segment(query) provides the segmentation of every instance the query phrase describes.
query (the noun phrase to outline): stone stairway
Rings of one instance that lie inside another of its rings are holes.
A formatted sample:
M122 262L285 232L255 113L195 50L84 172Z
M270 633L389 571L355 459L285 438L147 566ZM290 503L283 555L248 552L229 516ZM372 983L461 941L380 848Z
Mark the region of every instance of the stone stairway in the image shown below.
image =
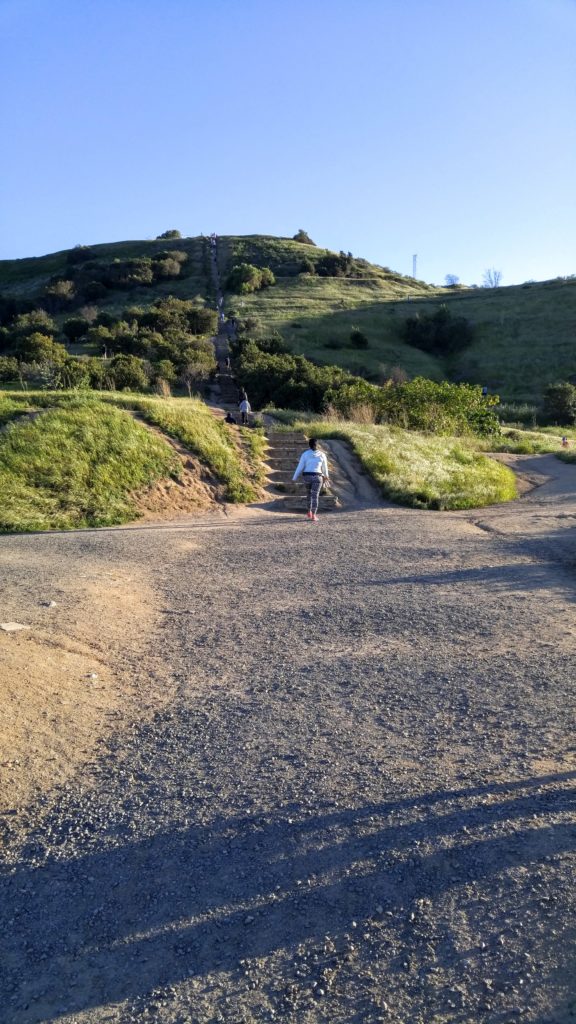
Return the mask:
M269 430L267 435L268 443L268 452L266 458L269 467L268 480L271 493L279 495L276 505L280 511L305 512L307 507L305 486L301 478L295 483L291 481L301 454L308 446L308 440L301 432L284 432ZM321 493L319 503L319 512L336 511L339 507L338 499L330 491Z

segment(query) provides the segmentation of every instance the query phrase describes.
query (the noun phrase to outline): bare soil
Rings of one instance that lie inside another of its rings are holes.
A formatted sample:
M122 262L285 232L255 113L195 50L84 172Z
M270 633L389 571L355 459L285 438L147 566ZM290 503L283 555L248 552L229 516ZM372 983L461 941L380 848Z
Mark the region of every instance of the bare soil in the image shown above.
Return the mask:
M3 861L0 1005L9 1024L99 1024L285 1021L289 1024L511 1024L569 1024L576 1011L574 940L576 912L574 685L576 565L576 469L550 457L517 459L526 477L538 483L520 502L474 512L432 513L396 508L357 488L357 465L331 443L347 507L316 525L262 508L210 512L111 530L0 538L2 621L22 622L27 632L0 635L0 673L5 699L1 744Z

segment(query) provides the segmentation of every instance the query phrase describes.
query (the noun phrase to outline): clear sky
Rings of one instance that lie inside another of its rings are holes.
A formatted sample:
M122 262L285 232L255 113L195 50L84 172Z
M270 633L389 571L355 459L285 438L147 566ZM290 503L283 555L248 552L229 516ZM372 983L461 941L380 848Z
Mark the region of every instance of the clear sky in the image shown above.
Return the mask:
M466 284L479 283L488 266L502 271L503 285L576 273L576 0L0 0L0 126L4 152L0 165L0 259L38 255L75 245L154 236L171 227L193 236L200 233L293 235L302 226L320 245L347 251L409 274L416 252L418 277L441 284L450 272Z

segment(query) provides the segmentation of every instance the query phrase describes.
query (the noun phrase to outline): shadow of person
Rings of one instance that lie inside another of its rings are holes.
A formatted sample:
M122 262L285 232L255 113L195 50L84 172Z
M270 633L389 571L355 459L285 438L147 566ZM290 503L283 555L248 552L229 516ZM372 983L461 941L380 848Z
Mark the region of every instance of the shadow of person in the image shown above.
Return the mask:
M4 879L2 901L4 915L2 1004L11 1006L11 1024L32 1024L103 1005L140 997L154 988L206 976L215 971L238 972L240 959L268 956L326 936L343 937L354 919L363 920L374 913L375 897L386 909L388 926L402 942L406 907L419 899L436 900L452 889L498 877L505 891L510 871L535 868L549 857L574 848L574 827L565 817L576 806L575 789L568 785L576 772L566 772L514 784L428 794L423 797L312 814L301 806L273 817L253 815L217 819L209 825L162 831L138 840L120 839L113 829L96 837L99 849L68 859L52 856L37 865L22 866ZM43 854L39 837L25 851L37 861Z

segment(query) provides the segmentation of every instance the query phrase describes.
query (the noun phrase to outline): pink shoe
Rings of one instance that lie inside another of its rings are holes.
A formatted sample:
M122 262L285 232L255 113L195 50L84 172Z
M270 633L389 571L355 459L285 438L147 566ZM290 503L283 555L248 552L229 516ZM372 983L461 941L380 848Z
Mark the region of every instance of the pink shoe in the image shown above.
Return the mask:
M306 517L308 520L312 520L313 519L313 515L312 512L308 511L306 515Z
M318 519L318 516L315 514L311 514L311 517L312 521L316 522L320 521Z

